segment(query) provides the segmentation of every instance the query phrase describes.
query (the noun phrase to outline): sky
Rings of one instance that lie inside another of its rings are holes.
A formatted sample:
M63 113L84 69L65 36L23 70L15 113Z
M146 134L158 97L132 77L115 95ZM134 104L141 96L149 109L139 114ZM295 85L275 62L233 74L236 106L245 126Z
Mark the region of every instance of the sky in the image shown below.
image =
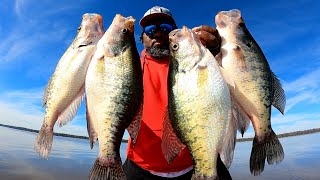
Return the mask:
M109 27L115 15L119 13L125 16L132 16L136 19L135 26L135 38L139 52L144 48L139 41L141 29L138 23L143 14L150 8L157 5L170 9L176 20L178 27L186 26L190 28L201 25L209 25L215 27L214 17L220 11L239 9L248 29L263 51L273 72L278 76L286 93L287 99L285 115L281 114L273 107L271 120L274 131L278 134L293 131L320 128L320 36L318 32L320 28L320 16L318 12L320 1L316 0L274 0L258 2L247 0L236 1L232 0L213 0L191 1L186 0L181 2L166 0L139 0L135 1L125 0L72 0L60 1L44 0L40 1L34 0L2 0L0 11L1 19L0 26L0 123L4 124L36 129L40 129L42 124L45 110L41 105L44 89L59 60L74 39L84 13L97 13L103 16L105 30ZM54 131L71 134L87 136L84 102L82 103L76 117L68 124L61 128L56 126ZM244 137L253 137L252 124Z

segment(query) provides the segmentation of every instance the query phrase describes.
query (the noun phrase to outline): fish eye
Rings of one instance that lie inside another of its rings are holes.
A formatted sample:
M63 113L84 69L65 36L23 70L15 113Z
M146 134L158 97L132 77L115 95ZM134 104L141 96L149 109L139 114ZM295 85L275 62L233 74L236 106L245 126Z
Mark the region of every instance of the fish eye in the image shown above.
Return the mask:
M174 45L173 43L171 47L173 48L171 49L175 51L178 50L179 46L177 43L174 43Z
M241 22L239 23L239 27L245 27L245 23Z
M129 30L126 28L122 29L121 28L121 32L124 34L128 32Z

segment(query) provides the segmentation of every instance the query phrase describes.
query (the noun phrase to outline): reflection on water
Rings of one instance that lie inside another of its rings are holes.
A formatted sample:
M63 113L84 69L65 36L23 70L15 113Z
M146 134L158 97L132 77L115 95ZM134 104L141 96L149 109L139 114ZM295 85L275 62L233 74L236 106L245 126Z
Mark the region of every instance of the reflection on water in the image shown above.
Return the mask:
M256 177L250 174L249 164L252 142L242 142L236 144L236 148L234 160L230 170L234 179L251 179L268 180L272 179L289 180L303 180L301 179L310 180L320 180L320 174L319 172L320 168L320 133L315 133L317 134L313 134L284 138L280 138L280 141L284 149L285 155L284 160L280 163L276 165L265 165L265 168L261 175Z
M34 152L33 145L37 134L28 132L0 127L0 179L16 180L21 179L27 180L42 179L50 180L65 179L76 180L87 179L90 170L98 153L98 143L96 143L93 149L90 149L89 140L60 137L55 136L51 153L48 160L43 160ZM120 154L125 156L125 145L122 145Z
M17 179L21 179L25 180L32 179L47 179L49 180L64 179L76 180L87 179L89 172L98 153L98 144L91 150L89 144L89 140L77 139L61 137L54 137L54 141L51 153L48 160L41 159L33 150L33 144L37 134L0 127L0 179L6 179L10 180ZM312 180L320 179L320 133L313 134L280 139L285 151L285 157L284 161L276 165L266 165L263 173L259 176L254 176L250 174L249 165L249 161L251 149L251 142L237 142L234 160L230 170L233 179L252 179L257 180L278 179L282 180L291 179L301 179ZM120 154L124 161L126 144L122 144Z

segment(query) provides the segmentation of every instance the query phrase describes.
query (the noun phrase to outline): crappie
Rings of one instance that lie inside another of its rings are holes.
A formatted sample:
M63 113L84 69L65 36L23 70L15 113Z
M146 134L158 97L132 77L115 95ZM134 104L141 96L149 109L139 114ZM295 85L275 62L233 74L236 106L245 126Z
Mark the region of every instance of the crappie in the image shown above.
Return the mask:
M220 72L219 66L214 57L201 43L197 35L192 32L191 30L184 26L183 28L172 31L169 35L170 47L170 59L168 81L168 117L164 120L163 142L162 147L166 158L170 163L174 158L184 147L181 142L186 145L189 149L193 159L194 169L194 173L192 179L217 179L217 163L218 153L221 153L225 139L227 126L231 120L231 105L230 94L227 84L224 80ZM176 140L171 132L172 127L180 142Z
M140 115L143 98L143 89L142 72L139 55L136 46L134 36L134 25L135 19L131 16L126 18L118 13L114 18L112 23L101 39L98 43L96 52L88 69L85 86L86 94L87 117L88 131L91 143L91 147L98 137L99 144L99 154L91 170L89 179L125 179L125 175L123 170L119 152L121 141L126 127L134 143L135 142L140 125L141 120Z
M82 16L82 21L75 39L59 61L54 72L49 81L46 87L43 98L43 106L46 106L46 110L43 124L35 142L35 149L43 158L47 159L52 147L53 139L53 127L57 121L60 127L72 120L76 114L82 100L84 93L84 88L85 78L90 61L96 49L96 45L98 41L103 35L104 32L102 19L101 15L95 14L89 14L87 13Z
M280 82L271 70L267 61L262 51L246 27L241 15L240 10L220 11L215 18L217 29L222 39L221 54L222 52L222 67L227 72L227 76L233 81L230 89L234 99L239 106L249 118L253 125L255 132L250 160L250 170L252 174L259 175L264 169L265 159L267 158L268 164L278 163L282 161L284 157L283 148L271 127L271 105L275 106L283 114L285 105L285 95Z

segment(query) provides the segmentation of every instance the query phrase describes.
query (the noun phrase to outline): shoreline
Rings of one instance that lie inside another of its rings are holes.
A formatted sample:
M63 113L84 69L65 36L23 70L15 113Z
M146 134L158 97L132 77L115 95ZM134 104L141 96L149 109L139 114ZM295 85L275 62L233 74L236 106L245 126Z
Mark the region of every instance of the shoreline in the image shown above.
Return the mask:
M278 139L279 138L282 138L296 136L304 135L309 134L318 133L320 132L320 128L313 128L315 129L304 130L291 132L287 133L277 134ZM29 132L38 133L39 131L40 130L36 130L22 127L8 125L2 124L0 122L0 127L4 127L13 129L25 131ZM85 136L76 135L61 133L54 133L54 136L68 137L71 138L81 139L85 139L89 140L89 137ZM235 140L238 142L242 142L251 141L254 139L252 138L242 138ZM126 143L129 141L124 139L120 142L125 143Z

